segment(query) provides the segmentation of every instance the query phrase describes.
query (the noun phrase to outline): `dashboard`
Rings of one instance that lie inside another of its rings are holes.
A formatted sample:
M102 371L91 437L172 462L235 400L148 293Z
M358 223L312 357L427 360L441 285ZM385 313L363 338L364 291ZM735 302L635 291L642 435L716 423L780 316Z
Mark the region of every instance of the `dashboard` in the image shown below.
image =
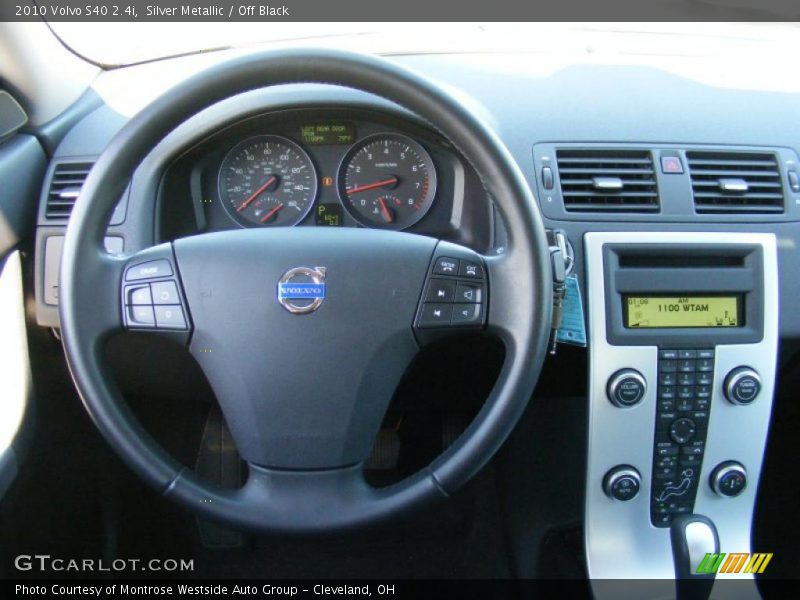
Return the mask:
M736 462L738 476L758 482L769 425L780 341L800 338L800 312L789 310L800 293L800 191L798 147L797 95L763 89L738 89L706 83L659 68L630 65L581 64L561 69L528 68L523 57L398 56L394 59L436 79L460 96L497 132L521 168L538 201L547 228L560 231L574 261L573 287L587 303L574 318L589 332L589 459L586 471L585 542L589 574L596 578L673 577L668 527L674 517L697 509L712 517L728 546L748 549L756 486L740 483L734 494L721 493L720 466ZM503 252L506 231L476 172L434 126L379 98L350 90L307 84L247 93L204 111L171 133L138 169L109 222L107 245L112 252L129 252L201 232L282 227L360 227L401 230L455 242L487 254ZM128 119L121 106L141 106L161 89L146 82L156 69L161 82L204 67L217 58L205 56L136 67L105 76L106 102L89 110L58 147L42 192L36 250L37 317L41 325L57 326L57 269L66 216L56 209L72 195L107 142ZM738 403L731 381L742 382L745 368L760 397ZM627 539L623 557L606 551L608 539ZM122 97L138 84L150 91L137 100ZM745 443L731 443L729 433L737 427ZM688 307L709 307L687 316Z

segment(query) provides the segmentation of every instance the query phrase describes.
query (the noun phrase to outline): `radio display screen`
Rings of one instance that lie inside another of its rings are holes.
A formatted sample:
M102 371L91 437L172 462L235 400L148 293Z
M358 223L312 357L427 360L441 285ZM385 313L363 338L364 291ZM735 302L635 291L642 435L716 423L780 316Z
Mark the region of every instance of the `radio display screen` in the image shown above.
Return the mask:
M660 328L726 328L743 326L741 315L741 297L736 295L728 296L651 296L625 295L623 298L625 327L631 329Z

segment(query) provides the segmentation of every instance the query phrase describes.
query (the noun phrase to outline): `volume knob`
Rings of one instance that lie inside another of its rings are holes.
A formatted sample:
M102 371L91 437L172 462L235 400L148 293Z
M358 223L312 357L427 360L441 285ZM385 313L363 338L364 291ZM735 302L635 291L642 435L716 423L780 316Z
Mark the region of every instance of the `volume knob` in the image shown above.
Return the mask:
M609 399L615 406L623 408L631 407L639 403L644 397L647 387L646 381L643 375L639 372L633 369L623 369L614 373L609 380L607 387L607 394Z

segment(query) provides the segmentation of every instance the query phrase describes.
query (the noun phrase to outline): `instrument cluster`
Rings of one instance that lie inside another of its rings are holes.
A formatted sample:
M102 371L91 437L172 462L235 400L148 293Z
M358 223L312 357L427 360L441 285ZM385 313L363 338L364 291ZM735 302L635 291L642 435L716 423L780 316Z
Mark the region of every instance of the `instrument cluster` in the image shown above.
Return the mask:
M437 197L438 176L436 163L423 143L404 133L382 128L377 124L342 120L297 122L249 135L230 144L216 171L216 195L226 214L235 223L244 227L273 227L306 224L337 226L352 224L373 228L404 230L420 222L431 211Z

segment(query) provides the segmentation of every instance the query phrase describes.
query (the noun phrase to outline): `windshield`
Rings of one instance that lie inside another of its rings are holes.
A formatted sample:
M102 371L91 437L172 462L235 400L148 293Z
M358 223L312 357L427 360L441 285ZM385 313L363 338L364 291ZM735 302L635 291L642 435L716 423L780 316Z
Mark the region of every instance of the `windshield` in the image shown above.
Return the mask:
M565 50L635 55L732 56L785 49L794 53L799 25L786 23L745 24L737 23L567 23L456 23L281 23L278 28L268 23L108 23L51 22L50 27L70 49L90 61L105 66L123 66L178 55L261 44L330 46L385 54L469 52L525 52L550 53Z

